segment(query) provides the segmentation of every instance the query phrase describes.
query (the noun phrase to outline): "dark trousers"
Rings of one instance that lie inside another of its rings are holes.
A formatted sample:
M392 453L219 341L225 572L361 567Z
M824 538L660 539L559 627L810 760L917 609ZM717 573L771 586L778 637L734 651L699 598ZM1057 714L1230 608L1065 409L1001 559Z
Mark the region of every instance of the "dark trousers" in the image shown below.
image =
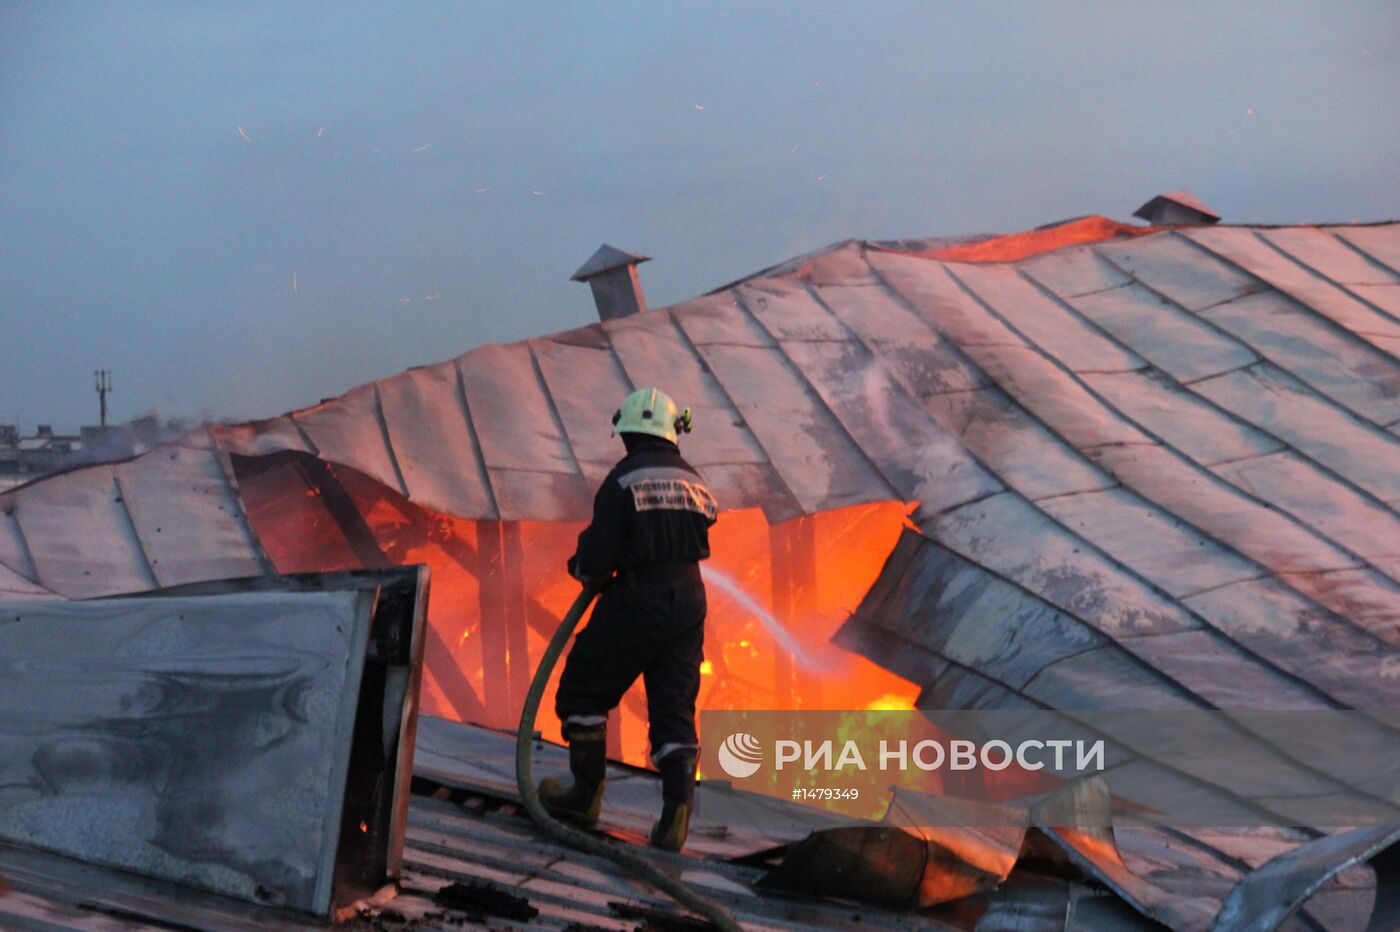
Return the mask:
M577 635L564 667L556 697L556 712L562 722L570 717L607 716L640 674L644 681L648 705L649 737L653 756L666 745L695 746L698 742L695 724L695 706L699 688L706 609L705 589L699 581L647 581L643 579L618 581L600 595L588 626Z

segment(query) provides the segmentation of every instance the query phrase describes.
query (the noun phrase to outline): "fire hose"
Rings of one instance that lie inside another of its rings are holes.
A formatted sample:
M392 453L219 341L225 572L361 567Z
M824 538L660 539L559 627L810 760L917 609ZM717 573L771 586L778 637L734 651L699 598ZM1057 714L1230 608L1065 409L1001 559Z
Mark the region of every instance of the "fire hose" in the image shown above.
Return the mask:
M516 774L519 793L529 815L545 833L567 845L611 860L685 907L703 916L724 932L740 932L740 927L724 908L628 848L572 828L553 818L539 801L532 774L532 747L538 710L546 685L564 647L586 610L601 590L597 585L586 584L563 619L546 648L526 696L516 740Z

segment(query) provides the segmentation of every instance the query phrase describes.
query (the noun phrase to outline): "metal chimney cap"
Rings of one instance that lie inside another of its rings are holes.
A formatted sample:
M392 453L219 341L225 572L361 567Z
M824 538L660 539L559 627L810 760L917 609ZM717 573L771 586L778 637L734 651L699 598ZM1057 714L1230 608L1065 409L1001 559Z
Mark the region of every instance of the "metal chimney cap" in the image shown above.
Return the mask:
M570 280L582 282L601 274L616 269L649 261L651 257L618 249L604 243L572 276Z
M1170 222L1182 222L1175 218L1192 217L1186 222L1217 223L1221 218L1194 195L1187 190L1174 190L1157 195L1137 209L1133 215L1151 223L1156 223L1167 214L1174 218Z

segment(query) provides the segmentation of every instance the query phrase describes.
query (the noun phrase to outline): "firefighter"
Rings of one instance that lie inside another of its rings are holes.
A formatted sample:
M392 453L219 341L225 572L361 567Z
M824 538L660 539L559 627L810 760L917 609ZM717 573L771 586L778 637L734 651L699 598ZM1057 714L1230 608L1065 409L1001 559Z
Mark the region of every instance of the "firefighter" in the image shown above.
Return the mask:
M546 779L538 787L542 803L555 815L586 827L596 824L604 790L608 714L640 675L646 690L651 757L661 774L664 806L649 840L656 847L677 852L685 842L693 800L698 741L695 725L695 704L699 688L706 598L698 563L709 556L708 529L718 516L715 500L695 470L680 456L677 434L690 431L690 410L678 411L674 401L654 387L630 393L611 420L626 447L626 455L604 480L595 497L592 520L579 537L576 554L567 562L570 575L583 583L604 585L588 626L578 635L566 661L556 696L556 709L568 747L572 784Z

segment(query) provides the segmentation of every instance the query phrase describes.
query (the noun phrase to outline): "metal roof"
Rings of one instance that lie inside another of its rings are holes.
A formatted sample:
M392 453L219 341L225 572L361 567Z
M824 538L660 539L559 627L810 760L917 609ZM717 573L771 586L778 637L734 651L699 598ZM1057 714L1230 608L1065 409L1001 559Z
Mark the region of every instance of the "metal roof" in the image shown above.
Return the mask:
M1399 471L1394 468L1400 432L1400 224L1363 227L1215 227L1166 230L1075 245L1012 262L954 262L851 242L684 304L512 344L482 346L451 360L367 384L328 402L265 421L202 430L121 465L83 468L0 495L0 563L53 591L72 596L137 589L227 570L261 565L233 491L225 455L301 450L353 467L433 510L471 519L584 519L592 489L618 454L605 420L612 403L638 385L661 384L695 410L697 432L685 449L727 508L760 506L774 520L859 502L892 499L920 502L923 530L942 543L955 545L961 524L1001 514L1000 553L1031 553L1042 570L1094 566L1107 584L1132 570L1138 602L1230 599L1225 584L1268 589L1282 604L1298 599L1345 615L1384 641L1400 627ZM185 566L172 566L161 507L201 530L177 547ZM1074 545L1058 557L1037 546L1048 535Z
M454 359L362 386L326 403L258 423L210 428L123 464L84 468L0 495L0 566L42 589L73 598L257 571L267 565L240 506L228 457L298 449L354 468L430 509L470 519L586 519L593 489L618 455L605 418L633 387L658 383L695 411L696 432L685 448L725 508L760 507L774 521L844 505L892 499L919 503L915 524L841 641L925 687L923 705L946 708L1040 705L1053 707L1396 708L1400 695L1400 223L1354 226L1124 228L1090 218L1009 242L903 249L852 241L769 270L689 302L514 344L482 346ZM1197 838L1212 861L1258 866L1267 838Z

